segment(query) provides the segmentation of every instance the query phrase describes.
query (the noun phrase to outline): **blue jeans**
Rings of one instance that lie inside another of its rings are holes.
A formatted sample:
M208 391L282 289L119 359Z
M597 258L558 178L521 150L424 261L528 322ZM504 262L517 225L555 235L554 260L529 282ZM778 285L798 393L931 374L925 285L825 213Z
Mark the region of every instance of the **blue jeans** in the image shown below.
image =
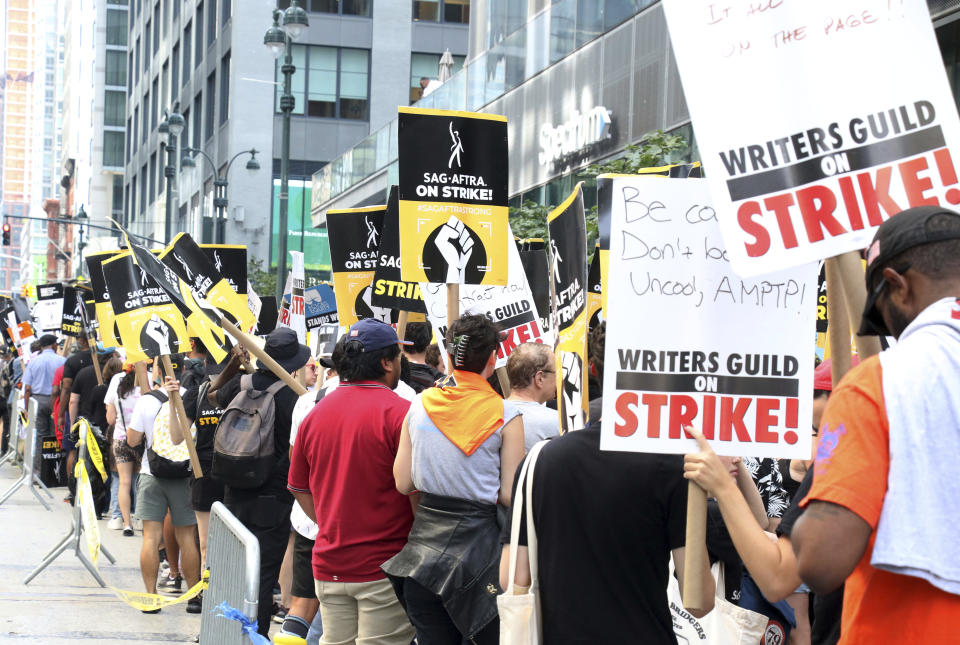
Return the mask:
M115 472L110 472L110 478L111 482L110 487L111 495L110 518L123 518L119 506L119 475ZM131 518L136 508L136 490L139 473L134 472L131 482Z

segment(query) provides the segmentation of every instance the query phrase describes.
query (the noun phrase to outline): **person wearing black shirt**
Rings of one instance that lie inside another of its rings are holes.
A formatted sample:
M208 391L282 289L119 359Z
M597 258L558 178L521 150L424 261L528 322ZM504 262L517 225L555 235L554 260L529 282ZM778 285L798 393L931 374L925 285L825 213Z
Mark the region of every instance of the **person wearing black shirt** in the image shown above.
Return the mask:
M258 539L260 547L260 590L258 610L258 632L264 636L268 634L271 621L273 589L278 580L281 565L290 535L290 514L294 499L286 487L289 468L289 445L292 411L299 396L287 385L275 394L275 413L274 430L276 465L273 474L260 489L241 489L225 486L224 504ZM266 337L264 351L291 374L304 366L310 357L310 349L299 343L295 332L288 328L277 328ZM241 389L241 374L236 374L215 391L217 406L225 410ZM251 376L253 389L263 391L279 381L279 377L265 369L260 369ZM235 373L240 360L232 360L228 368ZM230 376L226 369L221 376Z
M426 351L432 340L432 329L429 323L415 323L408 323L405 331L404 340L414 343L404 347L404 353L408 361L408 371L403 380L418 393L434 385L444 375L426 362Z

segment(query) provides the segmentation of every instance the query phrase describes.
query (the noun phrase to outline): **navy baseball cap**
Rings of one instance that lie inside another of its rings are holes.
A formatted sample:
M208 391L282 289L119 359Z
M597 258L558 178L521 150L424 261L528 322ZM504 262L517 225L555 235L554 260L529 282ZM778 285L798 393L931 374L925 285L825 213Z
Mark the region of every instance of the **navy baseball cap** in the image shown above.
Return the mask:
M412 345L412 342L399 340L395 330L391 325L372 318L367 318L358 321L352 325L346 336L347 342L358 341L362 346L362 352L368 352L375 351L395 344L406 345Z

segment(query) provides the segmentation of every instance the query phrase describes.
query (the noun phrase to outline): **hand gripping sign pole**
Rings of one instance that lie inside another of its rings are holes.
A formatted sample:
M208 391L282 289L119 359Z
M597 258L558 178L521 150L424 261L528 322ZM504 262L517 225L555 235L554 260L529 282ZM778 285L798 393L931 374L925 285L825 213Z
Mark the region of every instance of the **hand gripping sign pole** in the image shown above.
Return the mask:
M190 458L192 470L196 479L202 478L203 474L193 437L190 432L190 424L184 409L183 402L179 392L175 390L169 393L171 408L176 414L171 416L171 423L176 423L179 427L183 441L186 445ZM169 355L164 354L159 358L166 376L176 379Z
M101 587L107 586L97 569L96 564L82 547L81 534L87 531L96 531L95 518L84 518L83 508L89 504L82 503L82 495L92 496L89 480L85 470L86 459L89 453L88 443L92 431L87 422L78 422L80 439L78 446L78 470L82 469L81 476L77 478L78 493L72 514L72 523L69 531L45 557L41 563L24 579L24 585L28 584L58 557L68 549L73 549L75 555ZM105 547L99 543L99 537L96 533L93 538L96 542L99 550L111 564L115 564L115 559ZM88 525L93 521L93 526Z

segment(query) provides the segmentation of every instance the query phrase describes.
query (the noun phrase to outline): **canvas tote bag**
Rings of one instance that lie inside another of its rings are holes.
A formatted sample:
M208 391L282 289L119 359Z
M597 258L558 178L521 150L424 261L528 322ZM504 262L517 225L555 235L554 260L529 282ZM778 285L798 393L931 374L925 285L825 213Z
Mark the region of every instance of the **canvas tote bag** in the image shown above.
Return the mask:
M532 501L534 470L540 451L548 440L539 442L533 447L520 472L520 479L516 488L516 496L512 502L512 511L508 585L504 593L498 596L497 600L500 622L500 645L541 645L541 624L538 579L537 541L533 518ZM520 510L523 506L524 494L527 500L526 515L527 541L531 582L529 589L524 593L517 593L515 581L520 524Z

